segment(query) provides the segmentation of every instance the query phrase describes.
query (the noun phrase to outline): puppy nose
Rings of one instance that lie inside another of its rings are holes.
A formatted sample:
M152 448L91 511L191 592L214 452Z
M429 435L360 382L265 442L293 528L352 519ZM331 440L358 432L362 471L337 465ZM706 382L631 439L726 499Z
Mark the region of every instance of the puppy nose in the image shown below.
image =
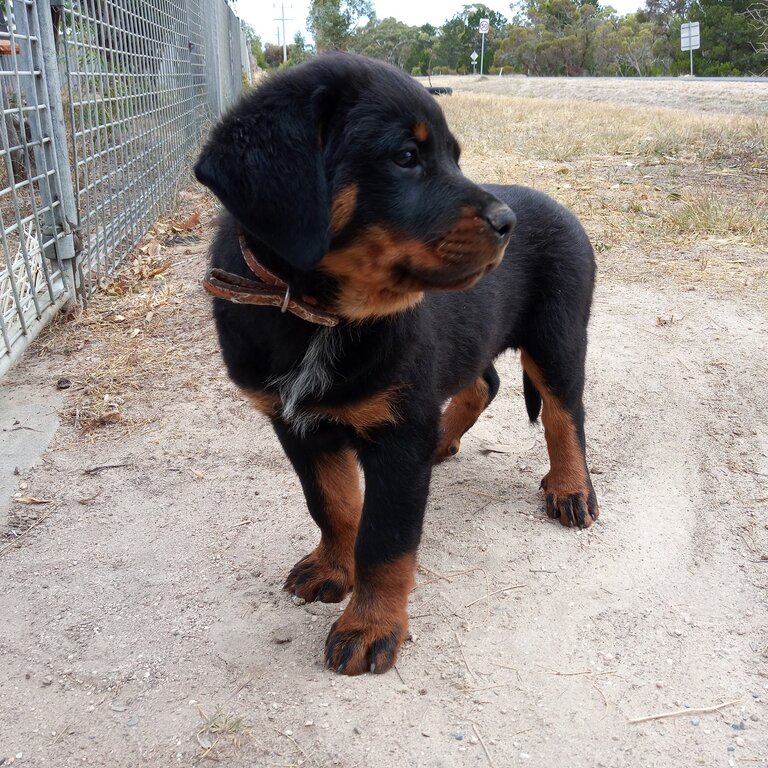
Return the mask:
M516 223L516 218L514 212L506 205L500 202L496 202L489 207L485 213L485 218L488 223L500 238L505 238L510 235Z

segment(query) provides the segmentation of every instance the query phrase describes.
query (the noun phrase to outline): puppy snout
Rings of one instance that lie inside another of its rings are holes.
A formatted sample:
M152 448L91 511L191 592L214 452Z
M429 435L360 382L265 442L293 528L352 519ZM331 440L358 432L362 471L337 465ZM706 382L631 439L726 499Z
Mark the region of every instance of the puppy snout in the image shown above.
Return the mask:
M514 213L506 204L499 202L495 202L485 212L485 219L489 225L495 232L500 239L506 239L511 235L516 223L516 218Z

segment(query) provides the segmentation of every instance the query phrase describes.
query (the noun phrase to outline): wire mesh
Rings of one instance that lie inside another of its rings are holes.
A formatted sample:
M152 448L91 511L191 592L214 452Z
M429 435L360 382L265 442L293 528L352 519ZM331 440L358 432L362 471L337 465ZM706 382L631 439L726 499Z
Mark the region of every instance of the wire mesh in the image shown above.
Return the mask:
M245 39L239 21L224 0L0 0L0 248L0 373L73 289L86 298L108 279L162 211L167 209L180 185L190 180L190 161L208 122L225 110L240 93L249 71ZM74 256L76 278L69 279L68 257Z
M198 3L181 0L72 0L65 29L64 52L68 86L66 97L72 135L74 179L83 253L79 263L82 293L87 296L115 270L155 218L171 201L181 178L188 178L190 153L197 147L207 112L205 83L199 78L201 24Z
M52 129L47 101L38 22L33 0L13 0L6 3L5 14L0 13L0 102L2 106L0 124L0 246L2 253L0 264L0 363L14 355L48 310L59 302L66 290L57 242L63 236L56 224L60 211L61 190L52 146Z

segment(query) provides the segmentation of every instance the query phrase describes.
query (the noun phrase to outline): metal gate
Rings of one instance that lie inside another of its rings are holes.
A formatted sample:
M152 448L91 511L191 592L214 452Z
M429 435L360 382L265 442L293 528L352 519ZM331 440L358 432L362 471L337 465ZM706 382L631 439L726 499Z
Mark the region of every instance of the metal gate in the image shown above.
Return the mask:
M0 374L10 365L64 303L91 295L115 270L190 176L190 161L207 122L221 113L239 94L250 73L245 37L226 0L0 0L0 80L3 118L0 124Z

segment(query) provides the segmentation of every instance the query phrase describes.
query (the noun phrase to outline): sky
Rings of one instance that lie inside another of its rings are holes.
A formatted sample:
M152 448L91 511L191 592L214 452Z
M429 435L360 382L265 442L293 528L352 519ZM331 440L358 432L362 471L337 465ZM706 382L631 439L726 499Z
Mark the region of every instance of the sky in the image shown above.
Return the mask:
M414 26L429 23L437 27L463 9L464 0L449 2L445 0L372 0L378 18L393 17L409 25ZM264 43L268 42L275 43L282 42L282 30L278 41L278 29L283 25L279 20L283 13L280 0L236 0L236 11L241 18L253 27ZM296 31L301 31L308 37L305 28L305 24L308 13L309 0L282 0L286 19L285 26L286 41L291 42ZM643 0L606 0L605 4L610 4L621 14L630 13L645 5ZM512 16L509 0L485 0L484 4L508 18Z

